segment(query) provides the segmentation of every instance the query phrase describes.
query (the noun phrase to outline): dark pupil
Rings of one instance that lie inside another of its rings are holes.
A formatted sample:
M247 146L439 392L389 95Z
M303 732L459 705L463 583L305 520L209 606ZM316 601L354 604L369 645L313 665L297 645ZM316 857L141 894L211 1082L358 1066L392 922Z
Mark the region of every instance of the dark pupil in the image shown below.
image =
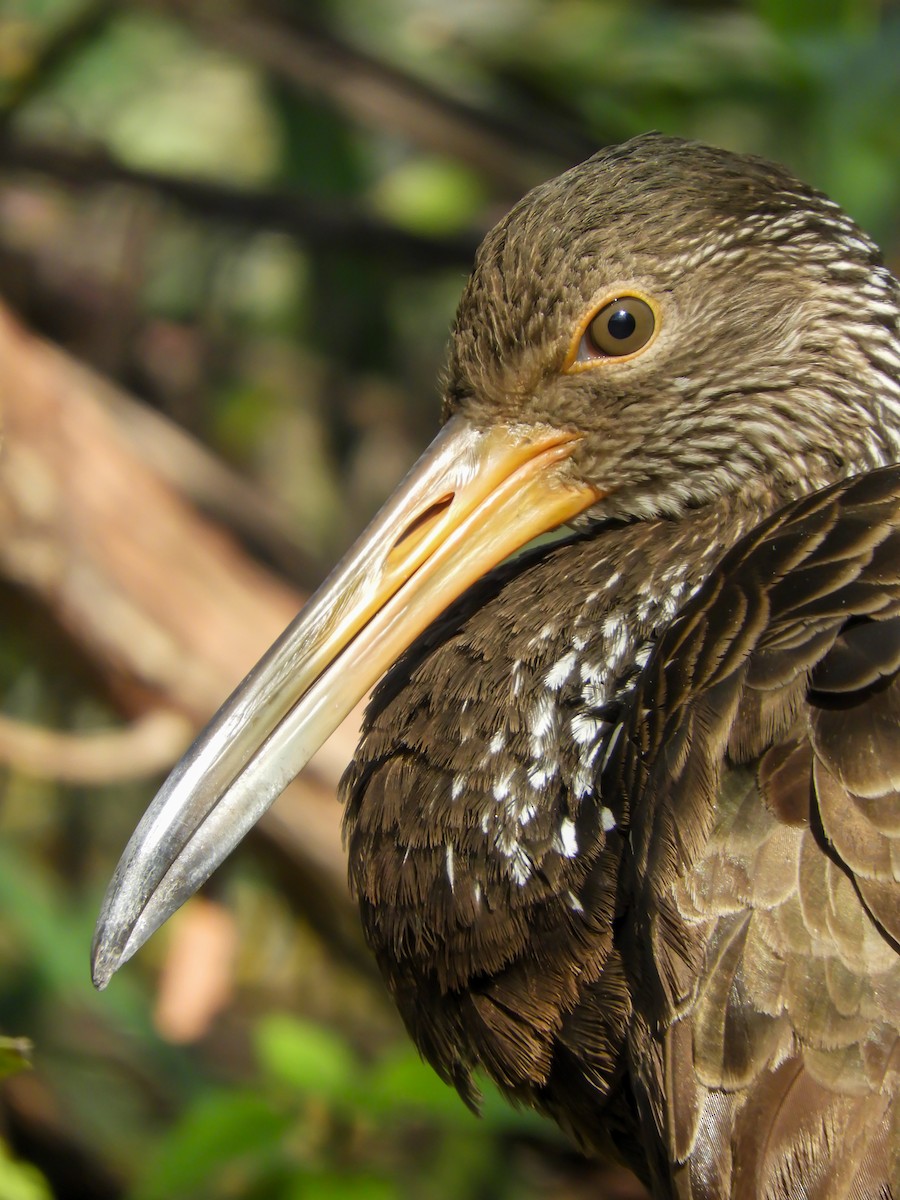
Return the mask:
M634 316L623 308L613 313L609 319L607 328L610 335L617 340L624 340L628 338L635 332L636 324Z

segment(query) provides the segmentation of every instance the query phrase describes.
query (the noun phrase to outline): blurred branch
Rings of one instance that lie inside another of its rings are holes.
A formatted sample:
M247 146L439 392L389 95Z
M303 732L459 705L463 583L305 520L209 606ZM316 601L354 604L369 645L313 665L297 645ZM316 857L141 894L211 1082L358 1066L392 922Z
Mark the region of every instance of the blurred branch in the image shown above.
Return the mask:
M0 567L12 580L37 592L108 677L122 676L200 721L225 688L240 678L242 655L250 661L294 611L300 598L245 558L237 547L201 519L140 460L97 400L104 381L50 345L30 336L10 315L0 309L0 386L4 423L4 453L0 461Z
M318 581L317 548L304 526L291 519L285 505L240 474L169 417L104 380L94 391L142 460L185 497L238 535L248 546L293 581L309 589ZM94 275L86 288L83 274L44 269L44 259L53 250L42 243L38 248L9 247L3 244L4 231L0 222L0 275L9 305L42 334L69 347L77 344L79 357L97 366L88 330L103 321L105 311L130 307L121 287ZM167 330L166 322L137 311L126 341L127 362L114 364L118 376L133 374L144 364L134 357L146 337ZM224 351L203 325L178 326L179 339L189 339L194 352L209 362Z
M76 785L102 785L143 778L164 772L188 746L193 728L193 724L180 714L163 711L152 711L139 718L127 728L113 731L74 733L38 727L0 714L0 762L16 770L40 778Z
M557 130L540 132L536 122L501 118L452 97L316 27L294 7L268 2L245 7L206 0L135 0L142 5L183 20L204 37L257 64L299 90L322 97L356 124L403 136L420 147L465 162L513 198L583 156L583 144L566 146L567 135Z
M165 416L117 388L105 386L103 401L143 461L179 492L264 553L293 579L307 586L314 585L313 550L302 544L296 524L291 522L284 508L212 453L201 442Z
M469 267L481 234L429 237L402 230L361 210L358 206L334 201L318 202L295 192L251 190L128 167L99 152L83 152L6 137L0 139L0 168L12 168L44 174L75 189L122 183L150 190L209 221L211 217L241 225L279 230L318 246L335 247L355 254L387 259L408 269L426 271L443 267Z
M60 351L31 335L0 307L0 385L5 449L0 459L0 572L38 597L92 661L128 711L139 713L164 708L181 712L195 727L204 721L292 617L303 598L255 563L221 529L202 517L140 459L96 397L108 385ZM317 757L316 767L262 826L299 869L314 872L321 903L342 914L349 911L339 830L340 812L332 797L335 784L356 743L357 729L350 719Z
M60 69L88 43L119 8L118 0L93 0L71 14L46 41L24 72L9 87L8 97L0 108L0 134L4 133L14 115L56 75Z

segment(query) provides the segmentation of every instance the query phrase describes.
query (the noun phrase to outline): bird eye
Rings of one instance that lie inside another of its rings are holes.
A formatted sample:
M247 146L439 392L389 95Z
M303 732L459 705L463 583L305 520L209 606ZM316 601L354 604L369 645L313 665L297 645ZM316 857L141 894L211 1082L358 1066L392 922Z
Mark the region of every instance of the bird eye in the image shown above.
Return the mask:
M619 358L634 354L646 346L654 335L656 324L655 313L649 304L636 296L626 296L609 301L591 319L584 332L574 363L588 363L602 359Z

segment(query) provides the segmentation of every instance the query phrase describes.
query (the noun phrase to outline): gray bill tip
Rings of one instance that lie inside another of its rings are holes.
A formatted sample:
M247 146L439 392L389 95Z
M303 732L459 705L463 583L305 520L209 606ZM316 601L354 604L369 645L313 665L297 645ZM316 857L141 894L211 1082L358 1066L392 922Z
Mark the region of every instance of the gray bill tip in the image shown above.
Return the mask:
M122 857L107 889L96 924L90 953L92 981L98 990L103 990L113 975L131 955L129 948L134 930L146 901L145 895L130 882L134 874L132 868L133 846L138 837L136 832Z
M125 960L120 945L116 944L117 940L109 936L105 927L99 926L95 935L91 950L91 975L94 986L99 991L104 990L112 977Z
M93 985L99 991L105 990L112 976L115 972L118 964L107 956L102 954L92 957L91 974Z
M107 891L95 929L90 955L92 979L95 987L102 991L119 968L130 959L142 943L139 939L139 932L148 898L141 878L136 888L132 881L134 872L124 868L121 861ZM123 862L129 853L127 849Z
M91 973L94 986L101 991L105 989L114 974L131 959L169 915L165 909L160 916L151 904L135 918L123 919L114 912L104 911L98 921L91 949Z

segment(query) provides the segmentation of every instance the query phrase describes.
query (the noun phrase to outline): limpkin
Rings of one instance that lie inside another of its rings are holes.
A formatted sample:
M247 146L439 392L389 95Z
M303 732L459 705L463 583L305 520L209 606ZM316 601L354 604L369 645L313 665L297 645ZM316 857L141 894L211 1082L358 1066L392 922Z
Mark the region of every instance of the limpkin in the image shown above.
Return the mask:
M106 900L95 943L95 979L101 986L229 852L361 694L380 678L344 788L350 878L368 939L413 1040L438 1073L475 1104L474 1070L482 1069L511 1097L548 1113L589 1152L617 1151L660 1197L862 1200L900 1196L900 328L900 289L873 244L836 205L774 164L652 134L605 151L528 194L484 240L459 306L444 381L443 430L361 540L236 692L172 774L127 847ZM567 537L508 559L541 532L568 524Z

